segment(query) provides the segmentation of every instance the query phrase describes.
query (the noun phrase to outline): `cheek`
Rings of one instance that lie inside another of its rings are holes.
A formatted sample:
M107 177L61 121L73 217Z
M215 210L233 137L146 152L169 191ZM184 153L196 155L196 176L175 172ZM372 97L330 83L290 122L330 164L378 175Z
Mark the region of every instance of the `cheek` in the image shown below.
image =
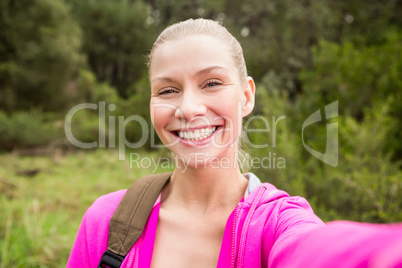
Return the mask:
M152 102L150 106L150 110L151 120L153 125L158 134L160 133L160 132L174 115L174 110L170 107L166 107L163 105L153 105Z
M236 124L240 121L242 120L241 111L241 99L237 97L239 96L234 95L236 96L225 96L220 98L216 100L217 104L217 105L214 106L219 110L219 114L225 115L225 116L229 117L234 124Z

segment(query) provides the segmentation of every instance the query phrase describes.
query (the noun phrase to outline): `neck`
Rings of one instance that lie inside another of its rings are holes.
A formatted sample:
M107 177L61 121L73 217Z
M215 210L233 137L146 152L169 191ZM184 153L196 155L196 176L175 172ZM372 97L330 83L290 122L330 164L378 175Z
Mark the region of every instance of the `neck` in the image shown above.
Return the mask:
M171 182L164 190L162 194L162 202L174 202L175 206L206 214L223 210L232 210L242 198L246 190L248 182L246 178L242 175L238 166L226 168L217 168L212 165L206 165L206 166L194 168L189 167L185 168L176 168L171 178Z

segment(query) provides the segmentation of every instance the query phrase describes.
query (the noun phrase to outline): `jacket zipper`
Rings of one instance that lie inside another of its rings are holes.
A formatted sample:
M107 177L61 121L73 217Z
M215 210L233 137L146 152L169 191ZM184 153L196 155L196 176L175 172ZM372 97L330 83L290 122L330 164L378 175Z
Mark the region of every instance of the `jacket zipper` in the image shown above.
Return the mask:
M236 227L237 219L238 215L239 205L237 205L234 211L233 223L232 228L232 240L231 261L231 268L234 268L235 266L235 249L236 231Z
M267 189L265 186L261 186L258 193L257 197L255 198L244 222L241 235L239 248L238 253L238 255L237 268L239 268L243 267L244 261L245 247L246 243L246 239L248 231L248 228L250 224L251 219L253 215L259 200L263 194Z

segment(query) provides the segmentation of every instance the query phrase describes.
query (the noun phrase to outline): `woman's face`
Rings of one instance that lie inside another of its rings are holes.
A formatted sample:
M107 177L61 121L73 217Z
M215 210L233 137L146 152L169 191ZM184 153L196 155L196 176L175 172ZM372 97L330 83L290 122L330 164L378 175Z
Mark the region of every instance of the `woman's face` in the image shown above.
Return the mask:
M154 51L150 69L150 77L152 94L150 104L151 119L155 129L162 142L172 151L179 160L192 167L203 166L209 162L227 158L231 161L237 150L237 140L241 131L242 118L251 112L254 104L254 83L249 77L247 85L241 84L237 69L226 45L216 38L204 35L196 35L182 38L178 40L165 42Z

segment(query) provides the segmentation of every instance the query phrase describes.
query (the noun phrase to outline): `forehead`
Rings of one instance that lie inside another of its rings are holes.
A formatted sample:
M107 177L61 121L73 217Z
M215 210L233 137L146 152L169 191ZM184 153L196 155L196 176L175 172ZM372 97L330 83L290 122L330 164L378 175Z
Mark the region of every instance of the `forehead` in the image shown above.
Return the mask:
M189 73L190 74L195 73L213 66L220 66L234 73L236 69L233 58L231 55L229 46L216 38L205 35L197 35L180 38L176 40L168 41L162 44L153 52L151 65L150 68L150 77L151 79L156 76L169 76L177 74Z

